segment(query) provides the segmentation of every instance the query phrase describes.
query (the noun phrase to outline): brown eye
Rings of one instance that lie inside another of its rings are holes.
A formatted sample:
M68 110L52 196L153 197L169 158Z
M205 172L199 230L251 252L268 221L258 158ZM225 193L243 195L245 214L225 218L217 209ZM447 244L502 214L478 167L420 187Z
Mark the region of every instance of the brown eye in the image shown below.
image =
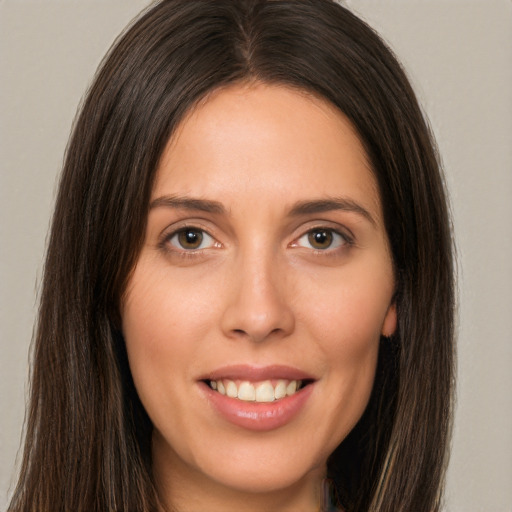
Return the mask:
M314 249L323 250L330 248L333 242L333 233L331 230L321 229L316 229L308 233L308 242Z
M187 229L182 231L178 233L178 241L182 248L187 249L198 249L201 245L203 239L203 235L200 231L191 229Z
M294 245L298 247L308 248L317 251L331 251L342 248L343 246L352 244L349 238L333 229L327 228L316 228L307 232L298 239Z
M176 232L170 237L169 242L172 246L180 250L185 250L189 251L198 250L210 247L214 244L214 240L212 237L202 230L197 228L185 228Z

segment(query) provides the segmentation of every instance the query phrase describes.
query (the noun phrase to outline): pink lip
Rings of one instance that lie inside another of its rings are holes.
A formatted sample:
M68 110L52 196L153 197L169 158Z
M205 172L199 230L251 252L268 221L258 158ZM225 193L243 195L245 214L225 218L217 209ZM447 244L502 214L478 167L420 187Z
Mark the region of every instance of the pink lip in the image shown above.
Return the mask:
M314 382L308 385L292 395L272 402L262 403L248 402L229 397L211 389L204 380L218 380L224 378L234 380L245 380L255 382L276 379L299 380L312 380L311 376L297 369L284 366L255 367L243 365L220 368L212 372L198 382L199 386L209 405L213 408L215 412L232 424L245 429L256 431L268 431L284 426L293 420L305 406L313 390Z
M275 379L298 380L315 380L314 377L298 369L292 367L280 365L276 365L260 367L245 365L232 365L217 369L200 378L200 380L219 380L224 378L234 380L244 380L252 382Z

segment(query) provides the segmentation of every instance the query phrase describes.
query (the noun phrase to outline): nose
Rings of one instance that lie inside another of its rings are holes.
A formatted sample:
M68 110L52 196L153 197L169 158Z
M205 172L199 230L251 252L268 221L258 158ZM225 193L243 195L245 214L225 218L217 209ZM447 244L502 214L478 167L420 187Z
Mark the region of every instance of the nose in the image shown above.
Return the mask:
M287 298L289 291L285 273L270 259L253 258L236 265L231 276L226 305L222 318L222 330L227 337L234 339L247 339L255 343L260 343L266 340L286 337L293 332L295 325L295 319L294 314Z

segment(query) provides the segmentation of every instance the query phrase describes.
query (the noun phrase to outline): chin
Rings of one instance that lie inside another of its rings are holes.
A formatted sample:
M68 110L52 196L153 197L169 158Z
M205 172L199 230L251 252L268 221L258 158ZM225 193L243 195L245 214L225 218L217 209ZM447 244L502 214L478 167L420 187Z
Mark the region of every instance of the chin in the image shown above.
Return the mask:
M325 476L325 463L306 469L295 461L291 460L275 464L264 461L260 464L252 465L246 461L242 466L238 465L231 469L230 466L219 468L217 467L215 472L211 477L216 483L224 488L229 488L236 492L246 494L269 494L281 492L287 489L291 491L297 487L303 488L305 482L311 479L315 481Z
M276 431L264 434L254 433L249 436L238 436L232 432L218 433L216 441L210 436L203 435L198 444L205 443L194 452L187 451L176 453L162 437L158 436L160 442L167 444L161 450L159 441L154 444L154 463L168 465L169 470L167 474L177 474L188 475L189 481L194 480L197 486L208 489L211 493L222 490L229 490L236 494L268 494L303 488L308 481L317 482L325 476L327 458L334 447L316 446L295 440L293 435L283 437L282 432Z

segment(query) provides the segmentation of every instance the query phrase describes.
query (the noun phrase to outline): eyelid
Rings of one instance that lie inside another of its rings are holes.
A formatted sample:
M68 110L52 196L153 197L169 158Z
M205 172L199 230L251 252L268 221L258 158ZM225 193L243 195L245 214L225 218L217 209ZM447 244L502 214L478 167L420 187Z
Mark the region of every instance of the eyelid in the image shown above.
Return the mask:
M215 245L215 239L205 231L201 229L191 228L183 228L171 234L168 238L168 242L176 249L181 251L190 252L200 251ZM179 241L175 244L173 242L174 239L178 239L179 235L187 231L193 231L201 233L202 237L201 242L199 247L187 249L187 248L180 246ZM202 247L206 243L207 247Z
M300 236L292 243L291 247L308 249L318 254L329 254L339 252L348 246L352 245L351 239L344 234L335 229L323 227L321 228L311 228ZM311 234L316 231L323 231L328 232L332 235L332 239L331 243L328 247L322 248L312 246L308 239ZM302 239L305 241L301 243Z
M220 248L223 246L200 221L192 221L189 219L173 224L163 231L158 242L158 246L165 251L182 256L188 256L192 257L197 254L212 248ZM334 226L328 221L318 221L306 227L303 226L298 236L295 236L292 242L288 246L294 248L301 248L308 249L319 254L335 253L355 245L355 238L351 231L344 226ZM207 247L202 247L195 249L187 249L170 243L171 239L187 229L202 232L207 238L211 239ZM331 246L324 249L317 248L300 244L299 241L313 232L319 230L324 230L330 232L341 239L341 243L335 243L335 246Z
M212 234L210 234L209 230L203 226L202 226L200 222L183 221L169 227L163 231L158 243L158 246L165 251L185 256L191 256L211 248L221 247L221 245ZM187 230L191 230L201 232L213 242L207 247L203 247L195 249L187 249L171 243L171 240L178 235Z
M324 230L340 236L345 242L342 246L349 245L351 246L356 244L356 237L348 227L333 222L328 220L317 220L302 226L299 230L296 231L297 235L294 238L290 246L295 247L302 247L297 245L298 240L308 235L312 232L320 230ZM323 250L319 250L319 252L326 252L333 249L325 249Z

